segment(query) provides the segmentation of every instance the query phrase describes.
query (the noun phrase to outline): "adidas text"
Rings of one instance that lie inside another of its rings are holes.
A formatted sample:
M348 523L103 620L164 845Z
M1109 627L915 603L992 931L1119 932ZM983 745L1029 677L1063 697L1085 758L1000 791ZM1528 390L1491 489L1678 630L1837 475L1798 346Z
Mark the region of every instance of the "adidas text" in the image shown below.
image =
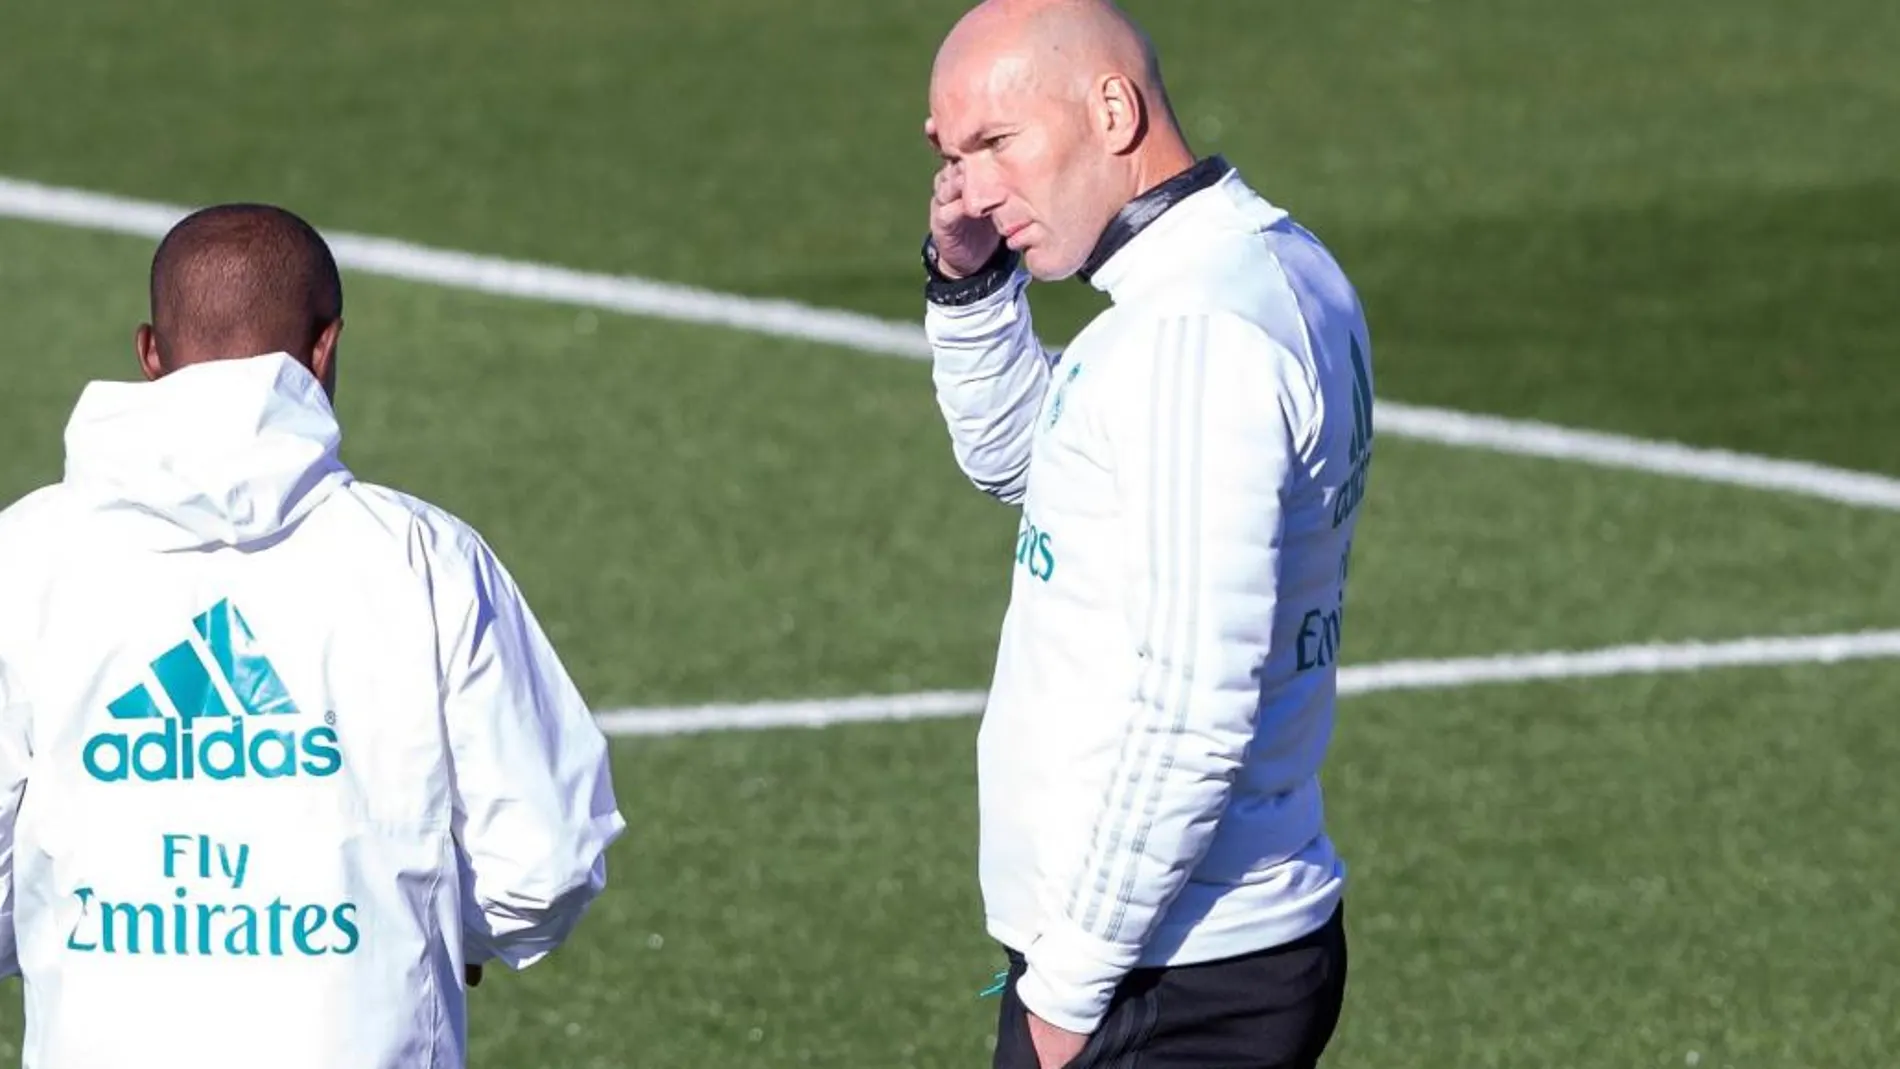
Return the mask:
M324 725L305 730L287 725L282 718L298 718L302 713L242 614L225 599L191 621L193 635L157 657L149 665L156 688L140 682L107 705L107 712L120 730L107 730L89 737L81 755L86 772L100 782L259 779L332 776L344 763L333 714L325 714ZM154 695L162 695L175 714L168 717Z
M302 733L269 727L246 734L246 718L229 719L216 730L195 732L193 723L167 718L161 727L133 736L108 731L89 738L84 751L85 769L96 779L110 783L134 777L147 783L197 779L228 780L249 777L272 779L302 775L316 777L333 776L343 765L337 732L326 725Z

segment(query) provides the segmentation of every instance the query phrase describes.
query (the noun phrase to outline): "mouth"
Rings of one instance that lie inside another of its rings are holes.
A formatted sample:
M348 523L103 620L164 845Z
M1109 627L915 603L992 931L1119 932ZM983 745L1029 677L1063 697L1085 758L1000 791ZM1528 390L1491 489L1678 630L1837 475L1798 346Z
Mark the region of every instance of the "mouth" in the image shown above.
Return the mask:
M1017 239L1032 223L1024 222L1006 228L1000 232L1003 240L1012 250L1020 249Z

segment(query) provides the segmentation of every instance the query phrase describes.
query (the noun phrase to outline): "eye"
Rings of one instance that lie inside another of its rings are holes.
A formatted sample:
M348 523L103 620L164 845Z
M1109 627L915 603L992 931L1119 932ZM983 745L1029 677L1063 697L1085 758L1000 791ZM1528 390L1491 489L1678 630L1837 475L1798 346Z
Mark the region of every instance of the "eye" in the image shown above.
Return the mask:
M991 136L984 141L984 147L993 152L998 150L1013 139L1015 133L1002 133Z

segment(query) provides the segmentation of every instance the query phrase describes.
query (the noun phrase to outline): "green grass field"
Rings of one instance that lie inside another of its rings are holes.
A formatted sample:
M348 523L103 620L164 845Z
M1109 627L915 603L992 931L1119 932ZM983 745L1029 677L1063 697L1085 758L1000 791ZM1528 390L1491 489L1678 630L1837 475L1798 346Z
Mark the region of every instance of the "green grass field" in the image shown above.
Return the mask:
M1336 247L1367 299L1381 396L1900 474L1900 302L1899 8L1884 0L1639 3L1129 0L1155 37L1195 147L1222 153ZM327 4L28 2L0 7L0 174L174 203L271 199L331 228L915 319L922 309L916 257L932 160L919 135L930 54L961 5L917 0ZM1345 701L1326 785L1334 830L1351 868L1352 989L1330 1067L1868 1067L1900 1051L1900 795L1887 780L1900 761L1900 664L1871 662L1365 695ZM924 365L731 331L589 312L349 274L341 411L352 466L460 512L497 544L598 708L982 687L1003 609L1016 519L957 476ZM977 999L999 959L983 936L974 873L974 719L617 741L614 762L630 830L612 857L612 885L574 944L527 974L494 976L473 995L477 1065L878 1068L986 1065L995 1004ZM1384 439L1353 567L1347 663L1900 627L1899 515L1771 493ZM129 376L151 242L0 220L0 505L59 474L62 421L87 378ZM1080 283L1035 288L1044 334L1059 340L1099 305ZM0 1059L18 1050L10 986Z

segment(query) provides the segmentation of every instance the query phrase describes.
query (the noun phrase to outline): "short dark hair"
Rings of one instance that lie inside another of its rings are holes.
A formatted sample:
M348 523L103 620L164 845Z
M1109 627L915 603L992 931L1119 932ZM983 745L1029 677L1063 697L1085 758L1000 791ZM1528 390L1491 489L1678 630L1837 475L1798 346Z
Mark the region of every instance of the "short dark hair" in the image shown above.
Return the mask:
M307 354L325 328L342 316L342 286L335 260L326 242L310 224L285 209L266 204L232 203L200 209L176 224L159 244L151 265L150 292L152 323L163 361L169 368L202 359L254 355L274 351Z

